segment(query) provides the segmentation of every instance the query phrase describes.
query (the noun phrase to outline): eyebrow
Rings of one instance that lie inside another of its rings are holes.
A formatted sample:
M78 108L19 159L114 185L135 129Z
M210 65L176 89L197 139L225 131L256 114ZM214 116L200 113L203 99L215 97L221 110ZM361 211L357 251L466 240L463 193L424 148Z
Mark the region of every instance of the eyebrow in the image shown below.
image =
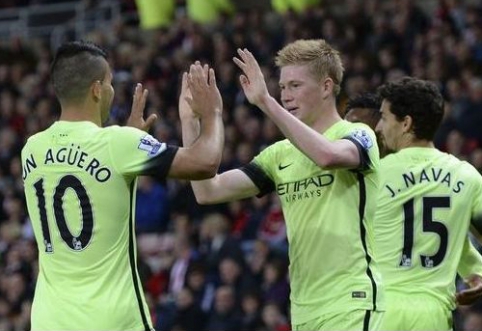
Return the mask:
M300 80L290 80L286 82L279 82L278 85L287 85L295 83L302 83L302 81Z

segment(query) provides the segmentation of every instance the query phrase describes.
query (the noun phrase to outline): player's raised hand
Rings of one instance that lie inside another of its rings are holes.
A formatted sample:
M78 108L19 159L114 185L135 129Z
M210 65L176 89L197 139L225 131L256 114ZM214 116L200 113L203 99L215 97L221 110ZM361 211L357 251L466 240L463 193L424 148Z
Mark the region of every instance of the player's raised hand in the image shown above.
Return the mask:
M200 62L198 61L191 65L187 78L188 88L191 95L184 98L191 108L193 112L201 117L214 115L213 114L222 112L223 104L220 92L216 84L216 80L214 70L207 65L201 66Z
M192 102L192 97L188 82L188 73L184 72L182 76L181 92L179 98L179 115L181 120L190 119L198 117L197 113L194 113L189 103Z
M143 88L142 84L138 83L135 88L132 105L131 112L127 121L127 126L134 127L147 132L155 121L157 120L157 114L150 114L146 120L144 118L144 110L148 94L148 90Z
M478 275L473 274L468 277L466 282L469 288L456 293L456 300L458 305L469 305L473 303L482 296L482 277Z
M261 108L260 105L264 103L269 94L263 74L259 65L252 53L246 49L237 49L239 58L233 57L234 63L244 72L240 76L240 83L249 102Z

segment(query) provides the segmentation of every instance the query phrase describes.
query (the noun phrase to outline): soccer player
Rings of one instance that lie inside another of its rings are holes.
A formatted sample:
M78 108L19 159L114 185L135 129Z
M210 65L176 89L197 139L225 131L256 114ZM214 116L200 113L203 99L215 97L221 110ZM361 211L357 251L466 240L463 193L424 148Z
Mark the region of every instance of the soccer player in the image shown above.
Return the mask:
M470 287L461 291L456 294L457 303L464 305L471 304L482 296L482 256L475 248L467 237L464 244L459 264L457 270L458 273ZM345 110L344 118L351 122L359 122L364 123L374 130L381 116L380 110L381 100L377 94L365 93L353 97L348 100ZM379 142L379 134L377 134L377 139L381 157L384 157L387 153L384 146Z
M245 166L222 173L209 180L191 182L198 202L204 204L231 201L276 191L281 201L286 223L289 246L291 294L291 321L293 330L377 330L382 314L381 291L377 273L372 260L372 221L378 188L377 170L379 163L378 149L374 132L366 124L343 121L336 108L336 96L339 92L343 74L343 68L339 53L323 40L299 40L285 46L276 56L276 64L281 69L279 82L282 106L269 95L263 75L256 60L248 50L238 50L239 58L233 59L244 73L239 78L248 99L274 121L288 139L276 143L266 148ZM193 114L191 130L183 130L183 142L188 145L194 141L198 122Z
M32 330L153 330L136 265L136 245L134 228L136 177L142 175L191 179L211 178L216 172L221 159L223 145L222 102L212 70L208 72L198 64L191 66L189 74L185 74L192 94L189 100L191 107L202 120L201 135L190 148L178 148L159 141L145 132L135 128L114 126L101 128L107 118L113 98L112 73L103 50L91 43L75 41L62 45L56 53L51 69L52 84L61 106L60 119L47 129L30 137L22 151L23 175L27 205L39 250L39 273L35 291L31 320ZM138 83L135 91L130 124L141 126L150 125L142 119L142 114L148 93Z
M380 190L374 224L375 252L382 274L386 292L387 308L381 330L452 330L452 311L455 307L455 277L470 226L478 234L482 229L482 178L475 168L451 155L443 153L434 148L432 140L443 116L443 98L437 87L431 82L410 78L405 78L399 81L387 83L378 89L382 99L381 119L377 127L382 143L394 152L381 160L380 173Z
M350 122L358 123L359 122L367 124L372 130L374 130L380 118L380 108L381 102L379 98L376 94L369 93L365 93L353 97L348 100L345 110L344 119ZM384 157L388 152L384 150L383 145L378 142L379 139L377 135L377 143L380 153L380 157Z
M344 119L350 122L354 122L355 123L359 122L364 123L374 130L380 118L380 111L381 102L379 98L376 94L370 93L365 93L353 97L348 100L345 110Z

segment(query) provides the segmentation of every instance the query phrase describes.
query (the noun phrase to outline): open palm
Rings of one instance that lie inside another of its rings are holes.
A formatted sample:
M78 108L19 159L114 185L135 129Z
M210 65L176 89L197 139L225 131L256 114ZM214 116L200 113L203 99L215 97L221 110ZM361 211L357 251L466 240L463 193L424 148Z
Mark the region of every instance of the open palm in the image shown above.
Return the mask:
M263 74L257 61L251 52L246 49L238 49L239 58L235 57L233 59L234 63L244 72L240 77L240 83L249 102L259 107L269 94Z

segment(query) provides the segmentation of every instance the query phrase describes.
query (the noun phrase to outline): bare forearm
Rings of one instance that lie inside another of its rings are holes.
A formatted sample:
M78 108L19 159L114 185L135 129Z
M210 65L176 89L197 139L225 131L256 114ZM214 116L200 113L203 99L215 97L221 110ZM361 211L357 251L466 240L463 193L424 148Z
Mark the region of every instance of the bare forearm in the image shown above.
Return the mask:
M210 192L215 192L214 188L216 179L216 176L206 180L195 181L191 181L191 185L195 196L198 203L205 204L218 203L210 196ZM191 120L183 124L183 141L185 146L188 147L194 143L198 137L201 129L201 125L199 120ZM208 131L211 130L215 131L218 130L217 136L215 137L220 137L224 138L224 133L221 124L221 132L220 129L214 122L211 128L203 129ZM220 151L222 156L223 141L217 141L217 144L221 143ZM214 147L219 149L219 145L214 144L218 147Z
M182 136L183 144L184 147L188 147L192 146L196 139L199 137L200 133L200 126L199 119L193 116L189 118L187 118L181 119Z
M197 139L195 137L195 129L187 132L183 132L183 141L185 138L185 143L192 142L191 148L196 157L203 163L214 165L217 170L221 161L224 144L224 126L222 120L222 113L216 113L209 117L201 119L200 124L200 133Z
M217 179L215 175L215 177L209 179L196 181L191 181L191 185L197 202L200 204L214 204L223 201L219 201L211 194L215 192L215 184Z
M195 181L191 181L191 182L196 199L199 204L213 204L238 200L254 196L259 193L259 189L245 173L239 169L232 169L207 180Z

